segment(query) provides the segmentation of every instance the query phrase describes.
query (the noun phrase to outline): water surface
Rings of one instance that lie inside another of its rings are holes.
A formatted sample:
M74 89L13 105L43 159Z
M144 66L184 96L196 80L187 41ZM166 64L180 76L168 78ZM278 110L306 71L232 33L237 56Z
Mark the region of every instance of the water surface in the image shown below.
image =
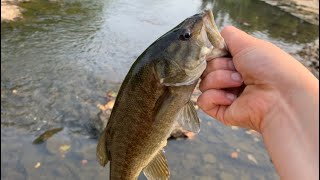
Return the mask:
M97 104L106 102L105 95L108 90L117 90L134 60L156 39L186 18L206 8L212 8L219 29L228 24L236 26L255 36L272 42L291 53L299 51L305 44L318 39L318 27L304 22L290 15L259 1L249 0L202 1L198 0L162 0L158 1L136 0L103 1L95 0L53 1L36 0L20 5L25 9L23 20L1 24L1 162L1 179L107 179L108 170L99 166L95 158L96 135L92 129L92 123L97 117L98 109ZM243 129L234 130L221 124L199 111L199 115L202 120L200 134L191 140L169 141L166 152L173 179L279 179L269 159L261 138ZM36 137L47 130L64 126L64 130L56 134L43 144L35 145L31 143ZM71 145L67 152L60 152L60 146ZM231 152L238 152L238 158L231 158ZM253 156L257 162L250 160L247 156ZM40 167L35 168L37 161L41 163Z

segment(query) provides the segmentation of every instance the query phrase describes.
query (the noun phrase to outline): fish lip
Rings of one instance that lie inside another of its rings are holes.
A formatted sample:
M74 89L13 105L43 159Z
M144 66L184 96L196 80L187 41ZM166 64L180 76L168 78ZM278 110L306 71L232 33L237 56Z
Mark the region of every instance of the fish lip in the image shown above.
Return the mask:
M214 19L212 11L208 9L207 9L203 11L202 16L203 19L208 18L209 20L209 24L210 22L213 27L214 25Z
M204 10L203 15L202 13L202 17L204 24L205 28L208 38L212 45L216 48L224 48L218 46L222 43L217 43L223 39L221 36L217 27L215 24L213 14L211 10ZM219 38L216 40L214 39Z
M206 33L209 40L209 41L213 47L214 48L208 47L209 48L210 48L212 53L210 53L207 55L211 58L210 59L220 56L224 56L229 54L229 51L227 45L224 40L219 31L215 23L213 14L211 10L207 9L208 10L204 10L202 14L202 18L204 23Z

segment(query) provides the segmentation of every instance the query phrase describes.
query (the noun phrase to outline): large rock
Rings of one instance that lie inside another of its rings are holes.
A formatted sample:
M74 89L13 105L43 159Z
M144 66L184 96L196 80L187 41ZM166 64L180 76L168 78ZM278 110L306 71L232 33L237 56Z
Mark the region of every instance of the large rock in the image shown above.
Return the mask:
M319 25L319 0L261 0L273 6L276 6L285 11L295 16L308 22L312 24Z
M22 17L21 11L23 10L17 5L22 2L26 2L30 0L1 0L1 22L4 21L12 21Z
M1 2L1 22L4 21L11 21L16 19L20 17L21 17L21 8L20 8L16 5L12 5L5 3Z

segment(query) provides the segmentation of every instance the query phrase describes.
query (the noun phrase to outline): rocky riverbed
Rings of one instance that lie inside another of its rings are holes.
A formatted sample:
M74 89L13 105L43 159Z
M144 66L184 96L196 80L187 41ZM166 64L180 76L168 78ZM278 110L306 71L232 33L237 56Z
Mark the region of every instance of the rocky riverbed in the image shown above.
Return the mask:
M309 60L319 35L318 26L308 23L264 2L255 0L162 0L157 2L145 0L121 0L117 1L107 0L66 1L54 0L31 0L18 4L22 17L13 21L1 23L1 154L1 179L107 179L109 175L108 168L101 168L95 157L97 138L92 123L102 107L106 114L110 113L117 92L123 79L133 62L143 50L161 35L185 18L206 8L212 8L219 28L231 24L259 38L272 42L293 55L307 66L313 67L313 61ZM201 131L198 135L182 132L184 137L169 141L165 150L173 180L182 179L279 179L266 151L262 138L252 131L235 127L227 127L198 110L198 115L201 121ZM192 98L197 97L197 90ZM106 91L112 92L106 95Z
M296 54L294 56L298 59L319 79L319 39L317 39L317 40L304 46L303 49Z

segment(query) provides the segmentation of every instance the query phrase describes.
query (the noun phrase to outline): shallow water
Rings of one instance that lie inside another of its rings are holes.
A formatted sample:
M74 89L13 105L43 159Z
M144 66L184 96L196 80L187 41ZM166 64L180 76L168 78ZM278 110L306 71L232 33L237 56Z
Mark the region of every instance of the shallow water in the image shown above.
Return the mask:
M1 179L106 179L108 175L108 168L100 168L95 158L96 135L92 129L92 123L97 117L98 109L96 104L105 102L105 93L109 90L117 90L134 60L155 40L187 17L199 12L205 8L212 8L219 28L231 24L240 28L257 37L273 42L290 53L294 53L302 48L304 44L318 39L318 27L304 22L262 2L251 0L199 1L201 0L152 1L142 0L70 1L53 1L35 0L21 4L26 9L23 20L10 23L2 23L1 32L1 171ZM226 127L199 111L199 115L202 120L200 134L193 139L169 141L166 152L173 179L279 179L269 159L261 138L243 129L233 129ZM63 126L64 130L56 134L43 144L35 145L31 143L36 137L47 130ZM238 151L238 158L231 158L230 153ZM66 151L59 149L65 145L71 146ZM247 156L256 158L255 162ZM40 161L40 167L35 165Z

